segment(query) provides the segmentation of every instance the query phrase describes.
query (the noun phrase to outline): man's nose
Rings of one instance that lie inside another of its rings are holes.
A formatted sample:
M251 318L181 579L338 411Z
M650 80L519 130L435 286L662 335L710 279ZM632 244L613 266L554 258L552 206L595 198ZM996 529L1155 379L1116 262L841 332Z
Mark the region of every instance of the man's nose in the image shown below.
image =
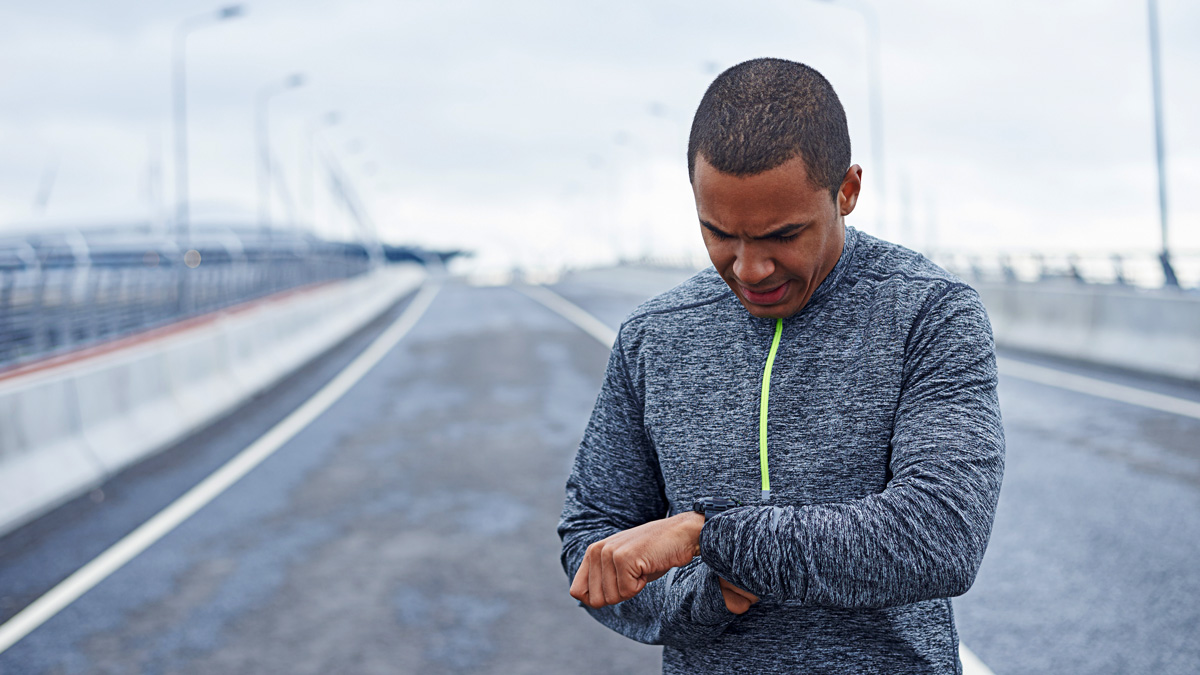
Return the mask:
M747 285L755 285L769 278L774 270L774 262L769 256L763 255L756 251L756 246L743 244L734 263L734 273L738 280Z

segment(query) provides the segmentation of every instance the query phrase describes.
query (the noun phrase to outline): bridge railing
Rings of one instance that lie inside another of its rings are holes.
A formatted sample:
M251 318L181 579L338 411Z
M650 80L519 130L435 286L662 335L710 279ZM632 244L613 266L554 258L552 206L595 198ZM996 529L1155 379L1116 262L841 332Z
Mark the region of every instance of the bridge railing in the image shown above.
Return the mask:
M368 271L375 262L365 246L355 243L334 242L293 234L200 229L185 243L154 234L123 231L69 232L0 239L0 370L170 323L293 288L354 276Z
M1004 282L1039 282L1065 280L1088 284L1108 284L1142 288L1160 288L1176 285L1181 289L1193 291L1200 290L1200 252L1187 252L1171 254L1169 271L1157 252L1090 252L1086 253L1021 251L988 252L936 251L929 255L934 261L963 278L975 281ZM1168 272L1175 275L1177 284L1168 283Z

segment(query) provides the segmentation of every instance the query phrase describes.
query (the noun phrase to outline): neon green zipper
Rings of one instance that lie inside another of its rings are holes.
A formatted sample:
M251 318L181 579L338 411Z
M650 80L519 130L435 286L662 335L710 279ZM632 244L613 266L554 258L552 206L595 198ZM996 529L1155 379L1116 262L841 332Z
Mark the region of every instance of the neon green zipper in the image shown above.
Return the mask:
M763 374L760 402L759 429L759 443L761 486L761 498L763 502L768 502L770 497L770 485L768 455L768 442L767 433L770 381L772 369L780 341L783 325L782 318L778 318Z

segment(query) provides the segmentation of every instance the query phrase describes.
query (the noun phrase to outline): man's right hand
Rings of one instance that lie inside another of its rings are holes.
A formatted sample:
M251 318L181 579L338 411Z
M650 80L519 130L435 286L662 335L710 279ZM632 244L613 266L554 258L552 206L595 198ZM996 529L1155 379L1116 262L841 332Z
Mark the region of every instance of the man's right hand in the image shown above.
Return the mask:
M570 593L574 598L595 609L621 602L635 596L650 582L663 576L669 569L687 564L699 553L699 535L705 521L702 515L689 511L668 518L654 521L620 532L590 545L572 582ZM719 582L727 609L734 614L742 614L758 601L758 597L719 578Z
M595 609L618 603L636 596L650 582L661 577L672 568L688 564L699 551L699 535L705 521L703 516L691 510L668 518L653 521L617 533L590 545L572 583L570 593L576 599Z
M740 615L747 611L754 603L758 602L759 598L754 595L731 584L722 578L718 578L725 604L728 610L733 613Z

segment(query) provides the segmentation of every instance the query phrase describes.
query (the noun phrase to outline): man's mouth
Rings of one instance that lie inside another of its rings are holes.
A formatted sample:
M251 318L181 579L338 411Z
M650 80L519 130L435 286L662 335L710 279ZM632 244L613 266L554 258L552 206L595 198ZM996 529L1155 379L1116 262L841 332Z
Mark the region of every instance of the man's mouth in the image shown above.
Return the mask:
M770 305L779 302L784 296L789 288L790 282L786 282L774 288L761 291L754 291L744 286L739 285L746 300L752 304L763 305Z

